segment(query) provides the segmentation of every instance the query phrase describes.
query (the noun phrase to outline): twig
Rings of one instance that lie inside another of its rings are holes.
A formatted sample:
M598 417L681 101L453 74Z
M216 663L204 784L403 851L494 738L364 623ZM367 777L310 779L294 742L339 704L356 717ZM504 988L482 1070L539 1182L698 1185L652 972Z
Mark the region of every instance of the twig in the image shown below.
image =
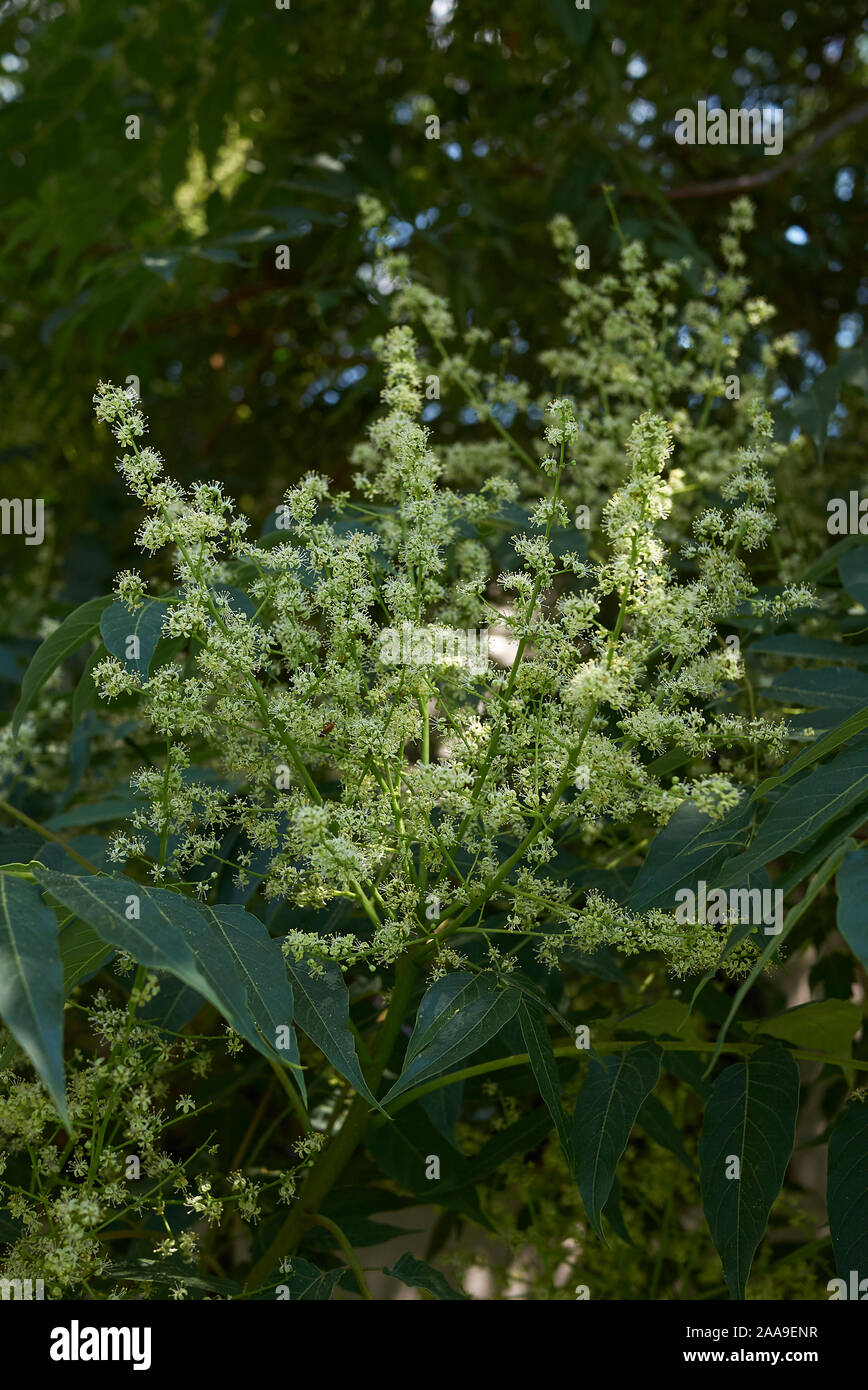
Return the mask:
M675 200L741 193L766 184L808 159L820 148L845 130L868 119L868 100L844 114L819 132L812 141L785 158L775 160L759 172L711 181L699 182L665 190L666 196L671 200Z
M58 844L68 854L89 871L101 876L103 871L86 858L70 847L62 838L4 800L0 800L0 810L19 821L49 841Z
M314 1224L318 1224L330 1232L340 1247L357 1282L362 1298L366 1300L372 1300L372 1294L366 1282L361 1266L347 1237L336 1223L321 1214L317 1215L311 1218Z

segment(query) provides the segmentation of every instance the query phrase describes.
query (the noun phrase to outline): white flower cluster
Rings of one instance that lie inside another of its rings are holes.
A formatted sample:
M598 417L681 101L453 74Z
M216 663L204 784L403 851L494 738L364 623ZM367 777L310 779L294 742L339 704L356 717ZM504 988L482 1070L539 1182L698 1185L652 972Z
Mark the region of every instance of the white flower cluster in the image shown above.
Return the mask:
M618 447L620 482L602 506L593 554L554 542L571 520L564 496L599 446L589 415L564 394L548 403L528 523L511 541L518 565L499 575L490 555L504 502L514 505L518 489L487 444L437 452L421 419L423 363L411 327L397 324L375 345L385 369L382 412L353 454L359 500L332 495L326 478L311 472L284 495L276 532L254 545L216 482L183 489L164 477L157 453L139 444L146 426L137 402L116 387L100 384L96 410L125 449L120 470L149 511L139 536L144 550L170 546L176 581L165 601L164 632L183 649L144 679L113 657L93 673L105 698L136 692L168 751L161 767L142 769L133 781L144 805L114 851L149 858L155 879L209 868L232 855L241 883L256 869L264 896L316 911L351 899L363 924L350 932L288 931L283 947L296 958L389 964L413 943L430 942L442 969L456 962L463 937L485 929L485 914L506 905L506 932L539 937L541 959L551 960L564 943L662 949L675 969L705 969L720 948L713 928L701 927L688 938L665 913L630 919L596 898L580 910L562 882L545 874L561 843L614 845L620 825L663 822L688 795L710 816L721 817L739 801L741 769L757 750L774 761L785 749L786 728L737 705L719 706L741 671L720 642L720 627L750 609L778 620L810 598L799 585L769 599L758 596L744 557L767 541L774 527L768 418L756 400L747 416L754 433L731 453L716 507L692 506L692 535L677 552L672 510L705 432L645 409L619 441L623 410L602 451ZM614 307L614 283L596 291L612 301L608 340L645 352L675 270L647 271L641 247L626 247L621 264L631 287L630 316ZM497 630L512 647L506 664L382 659L384 633ZM725 320L697 317L693 329L718 346L741 311L737 240L728 249L731 276ZM148 598L138 573L120 575L116 592L133 607ZM488 387L464 358L447 367L477 394ZM654 774L651 763L676 749L683 755L683 775ZM434 339L453 332L448 315L435 313ZM490 943L492 963L507 970L510 954ZM366 205L363 214L375 240L380 210ZM586 294L573 284L569 295L587 310ZM475 468L498 470L469 486ZM425 905L438 901L436 932ZM217 766L218 784L196 769ZM623 409L636 397L624 387Z

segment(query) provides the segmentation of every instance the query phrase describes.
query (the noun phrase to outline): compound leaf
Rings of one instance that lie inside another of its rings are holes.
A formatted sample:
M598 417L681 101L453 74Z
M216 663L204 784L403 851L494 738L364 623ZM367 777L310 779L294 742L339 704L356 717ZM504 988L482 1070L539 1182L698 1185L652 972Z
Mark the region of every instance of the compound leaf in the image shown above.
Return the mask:
M43 902L36 884L11 874L0 873L0 1017L21 1048L26 1052L44 1083L65 1126L69 1129L69 1119L65 1095L63 1051L63 1023L64 1005L63 970L58 943L58 925L52 910Z

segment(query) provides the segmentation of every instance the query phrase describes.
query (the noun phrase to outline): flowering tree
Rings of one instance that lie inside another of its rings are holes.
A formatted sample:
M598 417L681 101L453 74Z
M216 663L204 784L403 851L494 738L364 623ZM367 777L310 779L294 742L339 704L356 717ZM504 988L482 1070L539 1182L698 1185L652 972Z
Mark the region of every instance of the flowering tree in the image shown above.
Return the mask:
M371 1217L421 1201L440 1209L422 1260L408 1249L386 1276L449 1298L474 1259L473 1227L494 1233L508 1253L491 1273L495 1291L540 1297L609 1296L618 1277L606 1244L641 1224L650 1252L633 1276L653 1294L745 1293L748 1277L804 1291L859 1263L866 1200L852 1174L852 1145L865 1146L867 1109L846 1097L847 1081L868 1063L851 1049L862 1011L848 996L866 961L860 902L868 705L850 610L866 589L866 556L857 536L824 551L824 517L807 514L791 447L774 441L769 405L778 363L795 345L762 332L773 310L749 292L740 237L751 228L751 206L736 202L720 245L724 267L683 298L684 263L654 265L621 230L620 272L588 280L567 218L550 228L566 265L564 341L541 354L551 389L537 399L513 369L517 343L465 326L389 241L383 207L366 197L360 207L376 275L390 284L393 325L372 344L383 369L382 406L352 454L352 491L313 471L288 489L256 540L218 481L181 485L166 474L135 391L101 382L95 412L120 446L119 471L144 512L137 547L165 561L119 574L113 594L89 600L46 636L27 671L3 751L11 784L2 808L23 827L0 875L0 1011L5 1025L0 1125L6 1152L7 1278L38 1268L56 1296L149 1286L152 1294L325 1298L338 1286L371 1296L359 1252L395 1230ZM807 1220L794 1186L782 1192L799 1110L799 1065L822 1062L836 1078L817 1084L831 1128L827 1242L809 1239L782 1275L764 1229ZM49 730L72 722L75 760L59 810L43 825L21 808L21 792L60 772L65 752ZM787 1009L773 982L795 948L814 950L825 998ZM485 432L476 443L438 437L433 405L455 392ZM706 1214L705 1254L684 1265L689 1233L676 1206L693 1188ZM662 1218L642 1200L652 1170L670 1197ZM62 662L91 647L74 691L60 685ZM532 453L511 432L517 412L538 425ZM839 905L833 954L830 885L836 876ZM247 1108L241 1130L229 1113L239 1092ZM294 1125L292 1158L276 1127ZM453 1283L429 1262L443 1254Z

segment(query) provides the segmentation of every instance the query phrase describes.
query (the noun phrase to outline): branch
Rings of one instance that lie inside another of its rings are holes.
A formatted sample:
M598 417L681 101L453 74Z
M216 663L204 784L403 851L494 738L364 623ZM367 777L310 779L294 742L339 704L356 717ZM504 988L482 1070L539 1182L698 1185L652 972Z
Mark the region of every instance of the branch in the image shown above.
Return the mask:
M714 181L693 183L664 191L671 200L741 193L766 184L808 159L820 148L846 129L861 123L868 118L868 100L855 107L819 132L816 137L801 149L782 159L778 159L763 171Z

